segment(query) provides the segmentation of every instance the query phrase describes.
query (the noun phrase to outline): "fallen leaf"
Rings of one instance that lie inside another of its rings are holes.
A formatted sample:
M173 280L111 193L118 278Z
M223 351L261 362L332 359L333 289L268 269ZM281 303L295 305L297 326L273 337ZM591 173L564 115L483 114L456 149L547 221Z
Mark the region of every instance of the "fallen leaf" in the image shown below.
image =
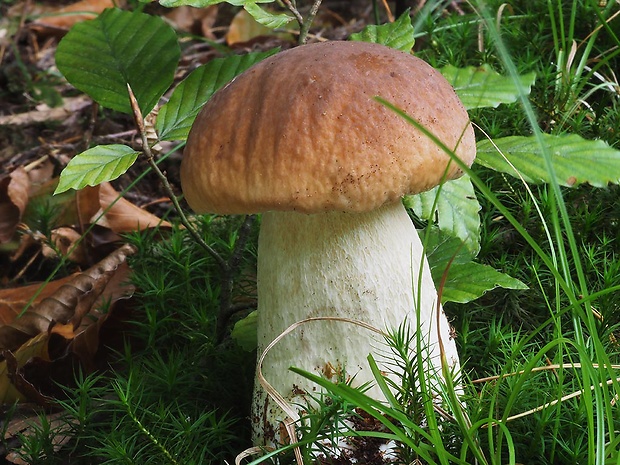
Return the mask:
M171 21L176 27L176 28L195 35L201 35L209 39L215 40L216 38L212 31L213 26L217 18L218 10L218 5L211 5L205 8L196 8L188 6L181 6L173 9L165 15L167 19Z
M78 357L82 364L86 372L91 372L94 368L94 360L100 346L100 332L101 328L111 314L110 310L104 311L119 300L129 298L133 293L134 289L133 285L128 284L130 269L126 263L121 264L112 278L107 284L105 292L91 308L87 315L83 317L78 322L74 316L73 325L80 324L74 331L75 336L68 349Z
M21 218L28 203L28 193L30 185L30 181L27 173L21 166L0 180L0 243L8 242L13 236L21 220Z
M40 362L50 362L50 337L63 338L74 353L90 365L99 345L98 332L101 325L97 320L107 318L107 314L102 310L120 299L129 297L133 292L133 286L125 284L129 275L129 269L126 264L126 257L136 252L132 245L124 245L92 267L83 272L47 285L41 292L47 294L35 305L30 307L20 318L14 318L10 323L0 327L0 349L4 358L0 363L0 403L4 403L27 399L39 403L45 403L47 398L31 383L22 374L22 369L35 358ZM15 317L20 313L14 304L4 305L4 313L11 309ZM13 302L17 300L14 295L5 301ZM54 292L48 292L48 287L54 288ZM21 296L23 301L31 294ZM71 341L77 341L83 339L72 346Z
M58 286L56 290L41 300L38 304L27 309L21 317L17 318L19 311L14 314L14 318L10 323L0 327L0 350L14 350L31 338L41 333L46 333L53 323L65 324L73 320L75 315L85 315L104 289L107 283L127 257L136 251L132 245L124 245L92 267L85 271L74 275L68 280L63 280L62 285Z
M44 395L31 383L24 377L20 368L24 366L24 360L29 361L35 357L40 358L42 354L30 351L22 351L19 361L11 351L6 350L1 353L5 357L6 376L13 387L25 398L42 406L49 407L53 401L53 399ZM45 349L45 358L47 358L47 352ZM27 357L22 356L26 352Z
M47 347L48 333L42 333L29 340L13 353L9 351L3 350L2 353L3 357L8 355L9 364L5 359L0 364L0 403L10 403L25 400L26 396L19 391L12 381L10 371L22 368L28 361L34 357L48 359ZM14 364L12 369L8 366Z
M50 241L54 246L53 249L51 246L44 243L42 247L42 253L47 258L54 258L60 255L67 258L75 263L82 264L86 263L86 256L85 245L81 234L73 228L67 227L62 227L52 230Z
M160 226L171 227L170 223L140 208L122 197L108 182L99 185L99 201L101 210L91 220L101 226L107 227L116 233L120 233L146 229Z
M100 210L99 195L99 186L87 186L77 191L70 190L75 192L76 200L77 217L79 225L82 227L89 224L94 215Z
M245 9L241 9L234 17L229 26L228 32L226 33L225 38L228 45L246 42L256 37L264 35L270 35L274 33L271 30L257 22Z
M15 288L4 289L0 290L0 327L10 324L28 303L32 296L37 295L31 304L35 306L43 299L50 296L60 287L71 280L72 276L65 278L53 281L45 285L39 283Z
M56 107L50 107L45 104L41 104L34 110L23 113L11 115L0 116L0 125L11 125L18 126L51 121L63 121L75 113L78 112L92 104L91 100L83 95L76 97L70 97L64 98L62 106Z
M115 7L117 2L113 0L82 0L67 6L46 10L43 15L33 22L31 26L34 30L43 31L47 29L68 31L72 26L78 22L94 19L101 12L105 9Z

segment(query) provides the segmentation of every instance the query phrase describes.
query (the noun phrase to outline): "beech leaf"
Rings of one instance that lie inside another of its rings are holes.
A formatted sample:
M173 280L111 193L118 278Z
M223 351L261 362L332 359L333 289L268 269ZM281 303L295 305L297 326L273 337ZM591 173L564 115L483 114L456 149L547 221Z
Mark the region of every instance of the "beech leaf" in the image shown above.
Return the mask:
M475 255L460 239L433 227L429 235L429 240L426 244L426 254L436 288L441 291L441 303L449 302L465 303L475 300L487 292L497 287L522 290L529 288L519 280L485 265L472 261ZM426 231L421 231L422 240L426 237ZM443 280L447 269L447 278Z
M126 257L135 253L135 248L130 245L124 245L92 267L67 279L63 280L60 286L52 285L56 288L53 293L46 296L37 305L29 307L21 316L15 315L15 319L10 323L0 327L0 350L15 350L24 342L42 332L46 332L52 322L58 322L64 324L72 320L75 314L85 314L99 295L118 267L125 261Z
M283 27L294 19L292 16L281 13L273 13L260 7L254 2L249 2L244 4L244 8L254 19L258 23L270 29L274 29Z
M489 66L485 64L478 67L455 68L452 64L438 69L454 88L457 94L467 109L486 107L496 107L500 104L515 103L520 94L529 95L537 75L533 72L519 77L519 84L515 83L511 77L500 75Z
M479 212L481 208L476 196L471 180L468 175L464 175L460 178L446 182L440 188L437 187L429 191L414 195L408 195L403 199L406 206L412 208L418 217L436 223L441 230L461 239L467 248L475 255L480 247L480 221ZM432 211L435 204L436 210Z
M156 128L161 140L185 140L194 121L199 111L215 92L235 77L256 63L276 53L279 49L273 49L266 52L257 52L214 59L196 69L176 87L168 102L160 108L156 124Z
M407 53L411 51L415 42L414 34L414 30L409 12L409 9L393 22L381 25L368 25L361 32L351 34L350 40L368 42L381 44Z
M0 243L10 241L15 232L28 203L29 196L30 180L28 174L22 166L13 171L7 176L0 179Z
M170 223L143 209L123 198L108 182L99 185L99 201L101 209L100 211L105 212L98 220L99 212L94 215L93 222L97 219L96 224L107 227L116 233L121 233L142 230L160 226L171 227Z
M492 140L480 140L477 145L478 153L476 163L518 177L516 171L529 183L547 183L554 182L545 165L544 152L549 153L558 184L569 187L585 183L598 187L606 187L610 183L620 183L620 150L611 147L603 140L586 140L575 134L563 135L542 134L543 145L533 136L512 136Z
M118 144L102 145L94 147L76 155L67 165L60 175L59 183L53 194L58 194L64 192L72 188L78 190L86 186L94 186L106 181L114 180L127 171L135 161L139 153L128 146Z
M19 379L17 379L17 370L21 368L30 360L35 357L45 360L49 360L47 345L49 335L46 333L41 333L29 340L16 351L14 353L10 351L3 351L5 360L0 361L0 404L4 404L13 403L19 401L27 400L27 397L23 394L19 388Z
M132 114L127 85L131 86L143 115L149 114L165 91L171 86L180 56L180 49L174 30L160 18L136 11L130 12L117 9L106 9L95 20L77 23L61 41L58 45L55 58L58 69L73 86L87 94L104 107L126 113Z
M28 299L37 291L38 285L24 287L0 293L0 307L2 319L9 322L0 327L0 350L3 356L0 362L0 402L11 402L36 395L36 389L19 376L17 370L35 357L44 361L49 360L48 348L49 334L55 333L69 339L85 334L92 324L87 319L94 320L103 316L99 311L99 306L130 296L133 291L133 286L120 285L127 279L126 257L136 252L132 245L124 245L92 267L85 271L45 286L35 304L19 315L26 302L19 303L19 298ZM77 355L82 357L95 355L92 349L93 342L99 340L92 334L78 345L78 349L86 351Z
M69 5L56 7L48 11L47 10L32 23L32 27L36 29L49 28L68 30L70 27L79 22L93 19L106 8L111 8L115 6L114 0L81 0Z

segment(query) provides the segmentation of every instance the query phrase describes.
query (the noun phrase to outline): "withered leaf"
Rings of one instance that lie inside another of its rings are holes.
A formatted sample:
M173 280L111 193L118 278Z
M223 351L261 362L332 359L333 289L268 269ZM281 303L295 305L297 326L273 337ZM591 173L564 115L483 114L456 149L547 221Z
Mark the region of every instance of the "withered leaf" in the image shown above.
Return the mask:
M121 197L119 198L120 194L112 187L110 183L103 183L99 185L99 200L101 212L106 211L102 218L99 213L93 219L97 219L96 224L107 227L116 233L127 232L146 229L158 226L171 227L170 223L161 219L147 211L140 208L129 201Z
M0 328L0 348L5 359L0 362L0 403L26 399L44 404L47 400L36 387L21 375L21 369L35 359L50 363L51 337L69 342L71 349L86 366L91 365L99 343L99 328L107 316L101 310L105 303L111 304L119 299L130 296L134 287L124 285L129 275L129 269L126 263L126 257L135 253L135 247L125 244L94 266L84 272L76 274L59 283L49 283L55 290L25 312L23 316Z
M82 235L74 229L69 227L60 227L51 231L51 243L55 246L53 247L43 243L42 252L45 257L57 257L59 254L66 257L73 262L81 264L86 262L86 254L84 241L82 241Z
M61 286L72 279L72 275L49 283L42 288L42 284L33 284L19 287L0 290L0 327L11 323L28 303L32 296L36 294L36 297L31 304L35 305L43 299L54 293Z
M73 332L74 338L70 345L70 349L80 360L83 366L87 372L93 370L93 361L99 348L99 336L101 327L106 321L111 313L102 311L106 302L111 305L121 299L129 297L135 288L127 284L130 271L128 264L123 262L119 267L114 275L107 284L105 293L100 298L98 302L90 308L88 314L78 319L76 314L72 321ZM69 339L71 335L66 335L65 338Z
M19 167L8 175L0 180L0 244L9 241L13 236L21 219L23 213L28 203L28 194L30 185L30 181L27 173L23 167Z
M8 355L9 363L5 359L0 364L0 403L10 403L19 400L25 400L25 396L13 383L11 377L11 372L21 368L30 360L35 357L47 360L48 358L47 342L48 338L48 333L42 333L23 344L16 352L2 351L3 357Z
M70 97L64 98L61 106L55 107L50 107L44 104L40 105L37 109L23 113L0 116L0 125L7 125L18 126L51 121L64 121L71 116L87 107L91 105L92 101L83 95L78 97Z
M32 25L33 29L42 30L47 28L54 29L69 30L75 23L87 20L94 19L98 13L102 12L105 8L112 8L116 6L114 0L81 0L70 5L57 8L49 11L43 16L37 19Z
M11 351L6 350L1 353L5 357L6 370L6 374L12 386L22 395L26 398L42 406L49 406L53 400L39 392L35 386L26 379L20 371L20 365L17 358L15 356ZM23 366L23 357L21 363Z
M246 10L241 9L234 17L228 28L225 38L228 45L247 42L254 38L259 36L272 34L271 30L257 22Z
M0 327L0 350L14 350L31 338L41 333L46 333L54 322L65 324L73 322L75 326L78 322L72 321L75 315L85 315L102 292L121 264L125 261L126 257L135 253L135 248L130 245L124 245L108 256L97 264L85 271L77 274L57 288L55 292L41 300L37 305L29 308L24 314L7 325Z

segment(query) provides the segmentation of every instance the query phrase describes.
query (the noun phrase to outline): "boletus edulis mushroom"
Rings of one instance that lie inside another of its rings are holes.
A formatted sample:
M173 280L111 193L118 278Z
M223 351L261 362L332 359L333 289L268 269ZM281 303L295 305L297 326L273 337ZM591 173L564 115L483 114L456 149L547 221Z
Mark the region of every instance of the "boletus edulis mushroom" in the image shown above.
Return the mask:
M379 329L395 329L407 321L428 346L411 349L425 352L429 370L441 376L440 339L450 369L458 371L459 361L451 327L441 308L417 232L401 200L402 195L422 192L462 174L456 163L424 133L375 99L376 95L404 111L470 166L475 156L475 136L466 111L448 82L432 67L412 55L377 44L335 41L301 46L275 55L250 68L212 96L199 114L190 132L181 167L182 190L189 205L197 212L228 214L263 213L259 236L257 282L258 302L258 354L292 323L311 317L334 316L363 321ZM291 365L328 376L343 370L358 385L372 380L366 356L382 351L382 338L358 326L334 321L322 321L304 325L277 343L266 356L262 370L266 379L285 399L304 404L302 391L315 392L317 386L288 370ZM277 443L284 414L256 382L252 411L254 441L259 445ZM368 391L371 396L382 396L377 388Z

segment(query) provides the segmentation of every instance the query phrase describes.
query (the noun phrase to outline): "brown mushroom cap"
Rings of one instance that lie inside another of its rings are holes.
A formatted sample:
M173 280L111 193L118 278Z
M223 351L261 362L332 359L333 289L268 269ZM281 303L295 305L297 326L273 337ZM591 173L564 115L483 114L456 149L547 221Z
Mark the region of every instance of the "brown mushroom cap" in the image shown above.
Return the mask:
M190 132L181 167L182 188L188 203L195 211L230 214L293 210L306 213L329 211L359 212L372 210L386 203L397 201L404 194L422 192L440 184L451 158L429 138L397 114L376 101L374 97L379 96L403 110L456 152L457 156L470 166L475 156L474 134L466 111L450 85L441 74L423 61L408 54L377 44L336 41L302 46L277 54L253 66L215 94L200 112ZM450 163L447 179L460 176L461 172L455 163Z

